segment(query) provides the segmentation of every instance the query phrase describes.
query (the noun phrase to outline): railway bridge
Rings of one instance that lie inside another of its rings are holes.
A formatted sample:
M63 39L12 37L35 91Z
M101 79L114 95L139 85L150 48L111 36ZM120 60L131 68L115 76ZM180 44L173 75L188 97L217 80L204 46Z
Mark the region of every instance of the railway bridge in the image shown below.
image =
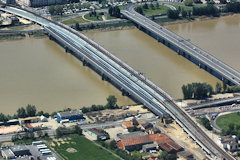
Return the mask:
M224 159L233 160L233 157L218 146L198 125L184 110L177 106L174 100L169 95L156 85L141 74L139 73L95 42L84 35L67 26L60 23L49 20L24 9L11 6L0 7L0 10L25 18L41 25L48 33L50 37L64 47L67 52L72 54L76 57L99 73L104 78L109 80L121 90L129 95L143 104L156 114L162 117L170 115L183 129L185 131L201 146L212 159Z

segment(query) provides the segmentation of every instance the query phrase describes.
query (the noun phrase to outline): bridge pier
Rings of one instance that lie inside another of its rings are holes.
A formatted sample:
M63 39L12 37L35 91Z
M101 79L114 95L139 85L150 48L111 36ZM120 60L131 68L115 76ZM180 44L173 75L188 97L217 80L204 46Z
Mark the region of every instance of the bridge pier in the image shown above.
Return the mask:
M82 61L83 65L83 66L87 66L88 64L86 60L84 60Z

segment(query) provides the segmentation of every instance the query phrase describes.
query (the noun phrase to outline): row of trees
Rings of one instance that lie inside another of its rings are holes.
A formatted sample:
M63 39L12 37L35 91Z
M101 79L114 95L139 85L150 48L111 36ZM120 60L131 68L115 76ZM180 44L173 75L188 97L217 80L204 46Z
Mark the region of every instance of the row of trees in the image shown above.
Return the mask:
M204 99L212 95L213 91L213 90L212 86L206 83L193 83L185 85L182 86L182 90L184 98L185 99Z
M120 18L120 14L121 16L120 11L120 10L118 6L113 7L111 6L108 11L109 15L115 17Z
M240 13L240 2L231 2L233 3L228 3L225 8L225 11L228 12Z
M58 127L56 130L56 137L60 138L61 137L65 135L74 134L82 135L82 129L77 125L73 126L75 127L70 128L62 127Z
M50 114L42 111L37 112L37 110L35 106L33 105L28 104L25 108L23 107L18 108L17 113L12 116L3 114L4 113L0 113L0 122L5 122L11 119L23 118L35 116L39 116L43 115L47 117L51 116L49 115Z
M219 10L212 4L208 4L207 6L203 7L193 7L193 15L197 16L208 15L215 16L219 16Z
M115 96L111 95L108 97L107 98L107 103L104 107L104 105L93 105L90 107L84 107L82 108L82 112L85 113L92 111L97 111L107 109L113 109L118 108L117 102L117 98Z

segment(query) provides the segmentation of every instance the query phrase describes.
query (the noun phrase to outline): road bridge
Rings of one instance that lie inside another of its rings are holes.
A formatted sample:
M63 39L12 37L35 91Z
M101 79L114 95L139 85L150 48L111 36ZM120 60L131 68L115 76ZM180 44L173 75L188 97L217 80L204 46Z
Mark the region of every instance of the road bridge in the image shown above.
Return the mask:
M54 22L39 16L34 13L28 11L20 8L12 7L8 6L4 8L0 8L0 10L14 14L35 22L43 26L46 31L48 32L50 37L54 39L64 47L66 51L70 52L84 63L88 64L100 74L103 78L103 79L107 78L115 85L119 87L122 91L127 93L135 99L142 103L152 111L156 114L160 116L164 116L171 115L180 126L205 150L207 154L213 158L224 159L222 158L231 160L234 159L232 156L223 150L214 142L209 138L206 134L184 110L177 106L173 99L165 92L141 74L136 71L119 59L96 43L82 34L67 26L60 23Z
M202 49L193 44L187 40L172 32L156 23L144 16L136 12L135 9L136 6L132 4L126 7L126 10L122 10L121 12L123 16L132 21L136 24L138 28L142 30L165 45L177 52L180 56L181 55L197 65L201 68L205 69L207 71L221 80L224 81L230 85L240 85L240 72L239 72L231 67L210 54Z

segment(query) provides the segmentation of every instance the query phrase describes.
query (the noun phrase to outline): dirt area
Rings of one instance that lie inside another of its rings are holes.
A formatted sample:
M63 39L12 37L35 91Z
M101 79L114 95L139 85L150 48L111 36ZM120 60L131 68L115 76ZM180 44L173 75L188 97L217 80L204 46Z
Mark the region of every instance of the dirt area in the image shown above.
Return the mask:
M15 144L12 142L5 142L1 144L1 147L13 146Z
M189 137L183 130L180 126L174 123L166 125L166 127L164 127L162 123L158 122L160 123L155 124L160 127L160 129L180 145L185 148L192 153L199 159L203 159L205 158L204 153L200 147L190 138Z
M23 18L18 17L20 23L21 22L23 24L31 24L32 22L27 20Z
M109 110L106 110L90 112L86 114L89 119L92 119L93 122L98 122L102 123L108 121L115 121L126 118L127 117L134 115L137 115L137 111L136 110L130 111L132 110L115 109L111 110L107 109Z
M146 113L150 112L149 111L148 109L144 109L143 106L144 105L138 105L134 106L129 106L129 107L128 111L132 111L137 112L141 114Z
M117 140L117 134L121 133L124 134L130 133L126 130L128 129L124 129L123 127L116 127L114 128L109 128L104 130L109 134L109 135L111 138L112 139Z
M78 151L77 150L73 148L67 148L66 151L70 153L74 153Z
M51 129L55 129L54 130L61 126L63 126L54 119L52 119L48 118L48 122L44 122L32 123L30 124L34 127L39 127L39 126L43 127L47 127Z
M4 126L0 127L0 134L4 134L15 133L21 131L22 131L22 127L18 125L13 125L11 126L6 127Z

